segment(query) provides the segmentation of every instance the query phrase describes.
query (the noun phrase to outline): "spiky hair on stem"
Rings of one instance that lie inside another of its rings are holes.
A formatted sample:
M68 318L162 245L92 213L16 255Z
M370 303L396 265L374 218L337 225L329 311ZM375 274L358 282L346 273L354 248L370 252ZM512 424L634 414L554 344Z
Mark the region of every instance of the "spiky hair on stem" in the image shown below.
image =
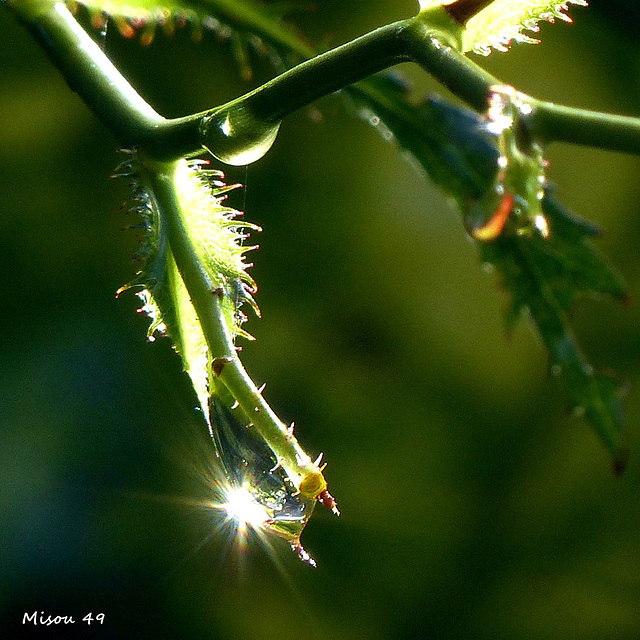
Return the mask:
M539 32L539 21L554 23L557 19L571 24L572 20L567 14L570 5L587 6L587 0L564 0L560 2L556 0L495 0L490 5L468 20L463 36L463 47L465 51L473 51L482 55L489 55L493 50L506 52L513 42L538 44L538 40L524 33L528 31L535 33Z
M247 318L241 308L246 302L259 317L260 311L253 297L258 286L246 270L253 265L245 261L245 253L257 249L257 245L245 245L251 231L258 232L262 229L257 225L239 220L243 213L224 204L228 192L240 188L241 184L226 184L222 171L209 168L209 160L192 159L179 161L173 174L176 192L188 222L190 233L197 243L206 269L220 286L213 292L225 298L229 312L229 328L231 335L254 339L241 327ZM134 152L125 151L128 157L114 172L113 177L129 178L131 190L129 210L142 217L142 223L131 226L145 229L145 237L141 247L134 257L144 262L133 281L121 288L118 293L130 288L137 288L143 304L140 310L152 319L147 336L152 341L155 333L169 333L175 342L179 338L170 330L175 324L175 303L167 297L170 277L174 268L173 260L161 214L145 179L145 170Z

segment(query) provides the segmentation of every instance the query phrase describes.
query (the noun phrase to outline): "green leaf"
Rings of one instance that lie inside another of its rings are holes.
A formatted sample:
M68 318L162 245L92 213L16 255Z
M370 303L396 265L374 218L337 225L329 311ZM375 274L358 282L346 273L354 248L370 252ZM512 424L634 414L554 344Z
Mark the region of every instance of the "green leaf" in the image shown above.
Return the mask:
M612 378L595 373L572 333L568 313L576 298L584 294L607 294L623 302L628 299L627 289L621 278L592 245L591 238L599 233L597 228L572 216L551 197L548 186L543 199L544 163L539 147L533 142L519 146L517 131L520 114L527 107L509 87L494 87L490 108L486 117L438 99L418 100L396 79L386 76L357 85L357 99L364 108L362 115L387 138L394 139L412 156L434 181L457 201L468 232L479 241L482 260L496 268L513 300L504 319L509 329L526 311L536 326L550 355L551 371L562 378L576 414L584 417L594 428L613 456L615 468L621 470L626 459L621 401L623 386ZM496 218L500 218L497 226L491 223Z
M507 51L512 42L523 43L537 43L538 40L525 34L524 30L536 33L539 29L539 20L553 22L557 19L567 22L572 22L565 12L569 4L587 6L586 0L564 0L560 2L556 0L495 0L489 6L481 11L467 22L463 37L463 51L473 51L487 56L493 49L500 51Z
M621 472L628 456L623 431L624 422L622 407L623 386L611 377L596 373L579 346L570 326L568 313L574 300L581 294L607 294L622 301L628 300L627 290L621 278L593 247L590 240L595 231L593 227L572 217L547 193L541 205L549 226L549 234L546 238L539 234L524 236L506 234L493 241L481 244L480 248L483 261L494 266L500 275L504 287L511 295L511 304L504 317L508 329L526 311L536 326L550 354L550 370L553 375L560 376L563 380L575 414L588 420L612 455L615 469Z
M380 74L350 88L349 94L355 98L361 117L374 126L387 139L395 142L414 159L436 184L456 199L461 207L482 197L495 181L500 154L494 136L486 128L486 121L473 110L451 104L434 95L426 99L414 96L409 87L396 74Z
M313 57L314 51L282 23L280 18L291 9L290 4L264 5L244 0L71 0L70 5L82 5L90 11L95 28L101 26L105 15L113 18L118 29L124 37L132 38L139 34L142 44L148 45L153 41L157 28L171 34L176 28L185 26L191 29L195 40L200 40L204 30L214 30L226 37L230 36L245 78L250 72L247 49L263 42L283 56L297 60L301 57Z
M524 33L526 31L538 33L540 21L554 22L558 19L570 23L572 19L565 13L569 4L587 6L587 0L494 0L485 8L480 10L465 21L462 37L462 52L473 51L482 55L489 55L492 50L507 51L512 42L536 44L538 40ZM467 9L470 14L479 3L473 0L419 0L422 13L426 15L433 10L439 6L470 5Z

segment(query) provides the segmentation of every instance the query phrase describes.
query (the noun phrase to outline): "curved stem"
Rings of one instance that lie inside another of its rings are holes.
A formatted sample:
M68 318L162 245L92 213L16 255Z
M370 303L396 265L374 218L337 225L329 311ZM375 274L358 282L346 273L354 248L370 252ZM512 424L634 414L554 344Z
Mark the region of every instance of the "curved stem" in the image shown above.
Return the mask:
M240 99L233 101L229 107L221 107L232 109L241 102L259 118L269 122L274 122L324 96L344 88L370 75L399 63L410 59L404 46L403 31L410 22L400 21L382 27L352 41L302 63L278 76Z
M480 67L462 53L448 44L419 17L411 21L411 26L405 31L407 50L412 60L418 64L427 72L449 89L452 93L460 98L476 110L483 111L487 109L487 102L491 85L500 84L500 81Z
M485 111L491 86L501 82L447 43L441 27L430 26L424 15L390 24L300 64L254 90L222 106L182 118L165 119L144 101L77 22L63 3L46 0L22 0L9 4L58 66L70 86L124 145L144 147L149 155L166 160L200 152L207 139L207 121L214 115L224 119L228 115L234 122L234 134L240 138L254 135L254 129L275 124L285 116L323 96L362 80L358 88L367 94L366 76L401 62L411 60L420 65L453 93L478 111ZM534 109L523 118L533 135L547 142L560 141L640 154L640 119L576 109L527 98ZM221 16L248 29L255 29L269 41L303 56L314 53L309 47L282 27L274 25L256 10L244 7L235 0L207 0Z
M10 5L35 38L46 51L60 71L71 89L77 93L87 105L121 142L135 144L151 136L164 119L139 95L78 23L63 2L43 2L24 0Z
M200 136L200 142L221 159L227 161L225 156L216 154L216 146L226 146L225 139L238 141L239 147L250 146L252 142L259 142L265 131L271 143L275 134L270 134L283 118L322 97L346 87L376 72L410 59L407 54L403 32L411 22L400 21L377 29L359 38L306 61L285 72L251 92L222 106L203 113L169 122L162 135L175 135L171 127L192 133L186 137L192 137L197 126ZM263 153L269 148L270 144L262 145ZM258 153L252 160L262 156Z

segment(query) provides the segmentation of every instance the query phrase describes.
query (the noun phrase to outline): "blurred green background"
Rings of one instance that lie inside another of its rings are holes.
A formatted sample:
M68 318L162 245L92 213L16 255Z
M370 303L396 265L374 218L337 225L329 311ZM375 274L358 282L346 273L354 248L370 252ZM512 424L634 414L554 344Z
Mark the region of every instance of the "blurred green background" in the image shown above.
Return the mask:
M283 418L297 421L299 438L311 453L326 452L328 480L344 514L338 519L318 508L302 539L320 566L313 571L280 546L275 564L258 545L241 558L216 531L212 515L187 504L207 494L198 472L214 454L186 378L168 342L145 343L146 320L137 315L135 295L113 296L135 271L136 232L119 230L134 221L119 208L129 192L126 182L106 179L120 159L113 139L79 101L9 11L0 11L0 51L0 629L10 638L26 635L21 616L35 610L58 615L107 614L103 627L74 625L77 637L241 640L323 638L352 640L433 639L599 640L640 638L640 214L640 158L561 145L549 148L550 176L563 203L608 231L598 244L625 274L636 305L625 309L607 300L584 300L574 311L575 328L595 366L616 371L631 384L626 405L631 458L625 475L613 476L606 452L588 425L569 415L559 383L548 378L542 344L524 319L510 338L502 330L501 313L507 301L492 275L484 272L451 204L395 149L333 96L287 119L271 152L254 166L227 171L228 178L248 185L231 200L264 229L253 259L263 317L248 324L258 343L244 345L245 364ZM535 96L576 106L640 115L640 12L636 0L592 0L592 9L574 8L575 26L542 26L542 44L479 60L502 79ZM141 92L163 115L176 116L210 107L246 91L227 44L211 33L197 46L183 32L144 48L109 32L106 50ZM316 0L316 11L296 16L302 34L335 45L414 11L414 1ZM406 73L424 93L439 89L423 72L406 65ZM37 628L35 637L72 637L72 629ZM269 64L257 58L255 83L270 76Z

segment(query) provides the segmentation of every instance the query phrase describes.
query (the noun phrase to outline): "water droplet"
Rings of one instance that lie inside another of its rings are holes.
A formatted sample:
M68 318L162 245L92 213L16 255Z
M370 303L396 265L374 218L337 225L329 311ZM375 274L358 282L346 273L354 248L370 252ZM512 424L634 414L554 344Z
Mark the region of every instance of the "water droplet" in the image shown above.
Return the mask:
M242 526L247 526L258 532L270 533L286 540L305 562L313 563L300 544L300 535L313 511L316 501L305 497L297 490L288 474L271 449L255 429L249 429L245 417L237 412L232 412L220 398L213 396L210 408L214 428L212 433L220 461L227 479L226 499L223 507L229 517Z
M263 157L271 147L276 138L281 123L265 123L256 118L246 107L241 106L222 110L205 119L202 125L201 132L202 143L213 156L227 164L238 166L250 164Z
M536 228L544 239L549 237L549 228L547 220L543 214L537 214L534 219L534 224Z

